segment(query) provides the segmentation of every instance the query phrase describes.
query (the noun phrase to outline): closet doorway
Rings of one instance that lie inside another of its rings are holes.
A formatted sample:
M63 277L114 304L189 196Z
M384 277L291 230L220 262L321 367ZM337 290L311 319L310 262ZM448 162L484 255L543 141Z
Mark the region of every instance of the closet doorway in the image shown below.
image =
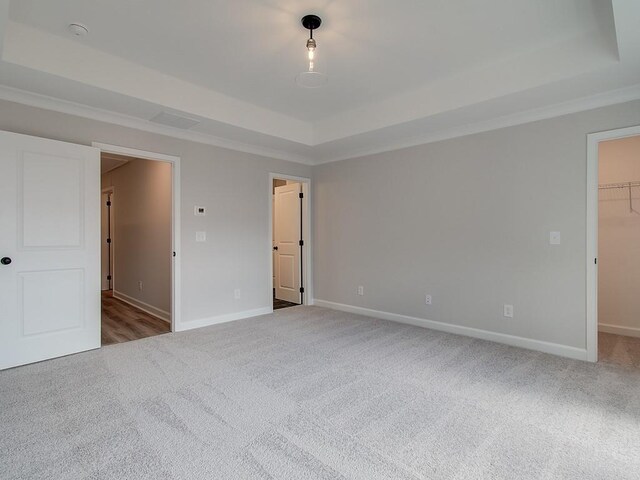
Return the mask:
M309 258L308 223L308 200L309 180L271 174L270 180L271 212L271 278L273 305L274 310L305 304L309 293L307 285Z
M597 247L597 331L598 361L636 368L640 368L640 297L637 293L640 289L640 134L598 142L598 164Z

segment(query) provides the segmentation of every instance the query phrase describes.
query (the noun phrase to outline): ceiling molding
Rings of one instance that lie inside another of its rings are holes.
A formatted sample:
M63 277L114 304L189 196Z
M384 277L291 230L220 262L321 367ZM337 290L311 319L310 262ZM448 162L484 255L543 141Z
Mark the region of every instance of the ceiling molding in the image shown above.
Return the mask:
M105 110L22 90L0 85L0 99L3 100L99 121L175 138L251 154L309 165L314 164L310 158L275 149L238 142L198 132L181 130L153 123L146 120Z
M312 128L309 123L190 82L94 48L71 38L56 35L10 20L6 26L1 61L140 100L162 106L166 109L193 117L211 120L297 143L310 144L313 136Z
M26 105L135 129L147 132L251 154L309 165L318 165L397 150L518 125L640 99L640 84L634 86L593 95L574 100L463 126L441 130L395 142L390 142L382 147L356 149L341 155L312 158L274 149L242 143L198 132L180 130L152 123L146 120L47 96L0 85L0 99ZM321 144L315 148L322 148Z
M489 120L433 132L396 142L391 142L383 147L357 149L345 154L316 160L313 164L317 165L382 153L465 136L505 128L580 112L636 100L640 100L640 83L630 87L614 90L548 106L529 110L514 114L499 117Z

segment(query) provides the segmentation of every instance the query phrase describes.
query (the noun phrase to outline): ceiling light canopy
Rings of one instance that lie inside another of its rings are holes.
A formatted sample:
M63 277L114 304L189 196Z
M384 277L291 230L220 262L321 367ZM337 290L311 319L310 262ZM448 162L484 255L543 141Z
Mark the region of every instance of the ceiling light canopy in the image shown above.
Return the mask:
M317 71L316 70L315 60L317 43L313 36L313 31L318 28L319 28L322 22L321 18L316 15L306 15L301 20L303 27L309 30L309 37L306 43L308 62L308 70L297 75L296 79L296 83L301 86L307 88L317 88L326 84L328 80L326 75Z

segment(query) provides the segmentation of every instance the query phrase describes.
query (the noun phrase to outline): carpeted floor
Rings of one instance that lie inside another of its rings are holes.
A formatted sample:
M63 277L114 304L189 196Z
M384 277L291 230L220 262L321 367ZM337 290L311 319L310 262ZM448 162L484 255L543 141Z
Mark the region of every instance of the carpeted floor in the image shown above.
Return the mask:
M458 336L312 307L292 307L261 317L105 347L100 350L0 372L0 479L13 479L367 479L565 479L640 479L640 371L613 365L585 363Z

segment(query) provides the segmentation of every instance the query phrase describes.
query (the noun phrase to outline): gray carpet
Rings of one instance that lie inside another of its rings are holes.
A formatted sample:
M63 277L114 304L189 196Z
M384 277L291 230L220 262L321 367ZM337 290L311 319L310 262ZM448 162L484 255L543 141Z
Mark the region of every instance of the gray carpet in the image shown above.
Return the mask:
M0 372L0 477L4 479L342 479L640 479L640 371L613 365L590 364L409 326L312 307L293 307L262 317L106 347L96 351Z

